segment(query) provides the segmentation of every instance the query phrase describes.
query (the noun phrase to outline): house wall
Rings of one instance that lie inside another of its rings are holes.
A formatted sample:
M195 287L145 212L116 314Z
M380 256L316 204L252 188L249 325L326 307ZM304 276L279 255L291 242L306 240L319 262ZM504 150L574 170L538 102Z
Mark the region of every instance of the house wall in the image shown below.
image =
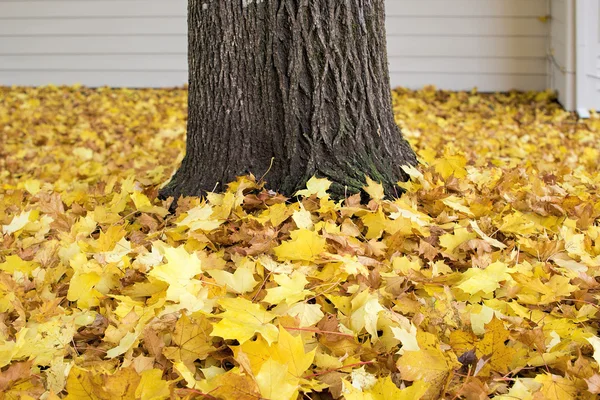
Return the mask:
M512 89L531 90L544 90L547 86L547 54L549 24L539 19L549 13L549 0L388 0L387 8L388 28L388 56L390 60L390 71L393 86L420 87L427 84L434 84L441 88L455 90L468 90L475 86L482 91L504 91Z
M68 84L81 83L91 86L104 86L158 87L182 85L187 81L187 43L186 0L0 0L0 84L19 85Z
M74 84L145 87L181 85L187 81L186 0L0 0L0 85ZM548 14L548 0L387 0L388 52L392 85L416 88L429 84L452 90L478 88L483 91L502 91L514 88L524 90L544 90L547 86L548 25L537 18Z
M575 82L576 76L576 56L575 52L576 48L575 21L575 0L551 0L551 24L549 62L550 74L550 87L557 91L560 103L568 110L574 110L576 105L576 86Z

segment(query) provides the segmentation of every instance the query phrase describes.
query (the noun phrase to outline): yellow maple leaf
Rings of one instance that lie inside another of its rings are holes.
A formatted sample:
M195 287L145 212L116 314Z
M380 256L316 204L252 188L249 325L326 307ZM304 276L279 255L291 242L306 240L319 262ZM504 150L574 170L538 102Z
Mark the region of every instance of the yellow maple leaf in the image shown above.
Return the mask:
M135 391L135 395L136 399L145 400L163 400L170 397L170 384L168 381L162 380L163 371L155 368L141 372L141 379Z
M212 326L206 317L200 314L191 319L183 312L181 316L177 322L175 330L172 336L173 342L176 346L166 347L163 350L163 354L168 358L188 365L191 370L194 366L193 364L196 359L204 360L210 352L216 350L212 345L212 340L211 336Z
M385 310L379 302L379 297L377 292L371 293L367 290L365 290L356 295L352 300L352 313L350 317L350 327L358 335L363 328L371 335L371 342L375 342L378 340L377 329L377 324L380 312Z
M465 168L467 163L467 159L463 155L457 154L452 155L448 154L438 158L432 162L436 172L440 174L444 179L448 179L452 175L457 178L463 178L467 176L467 172Z
M345 400L417 400L422 398L427 391L429 384L422 381L415 381L411 386L404 389L398 388L393 382L389 375L385 377L377 379L374 385L367 390L361 390L350 384L346 380L342 381L343 385L342 392L344 396Z
M274 248L274 252L279 259L295 261L314 261L321 253L325 251L327 241L316 232L304 229L300 229L290 232L291 239Z
M369 177L367 175L366 180L367 186L364 186L363 189L368 195L369 193L370 198L376 201L382 201L385 196L383 185L380 183L374 181Z
M489 265L484 269L474 268L470 268L463 273L460 281L456 287L467 293L473 295L481 292L487 295L491 294L500 287L500 282L509 281L509 282L513 280L512 276L508 273L512 271L507 264L498 261Z
M67 299L70 301L76 301L78 305L81 309L85 309L99 305L99 299L104 296L94 287L101 281L101 276L96 272L81 273L76 272L71 279L67 295Z
M153 206L147 196L142 193L138 191L134 191L130 196L132 199L137 210L143 212L160 215L161 217L165 217L169 212L168 210L162 207L157 206Z
M285 203L277 203L269 207L265 212L267 220L271 222L272 226L278 226L293 214L294 210Z
M593 357L600 366L600 338L597 336L587 337L586 339L592 346L594 350Z
M213 218L213 208L208 204L203 204L189 210L186 215L181 221L176 224L179 226L186 226L192 231L200 230L208 232L218 228L224 221Z
M385 215L381 209L378 209L376 212L368 213L361 217L361 219L366 227L368 228L367 234L365 235L366 239L372 239L379 238L388 225L388 221L385 216Z
M374 386L370 390L373 395L373 400L410 400L412 399L417 400L422 398L428 390L429 383L420 380L416 381L409 387L400 390L393 382L389 375L379 379Z
M235 293L241 294L252 291L258 282L254 278L253 272L250 268L244 267L237 267L233 273L227 271L214 269L215 270L207 270L208 274L221 286L225 286L231 291Z
M308 197L314 194L319 198L327 198L328 196L327 191L331 185L331 183L328 179L322 178L317 178L314 176L307 181L306 185L307 189L300 190L296 192L295 196L303 196Z
M286 315L296 317L301 328L315 325L319 321L325 316L319 304L309 304L305 302L300 302L293 305L286 311Z
M279 286L267 289L267 294L263 301L270 304L278 304L284 302L291 305L303 299L312 292L303 288L308 284L308 280L306 279L305 275L295 270L290 277L288 275L280 274L275 274L273 278L275 282L277 282Z
M175 248L167 247L163 249L164 255L168 262L166 264L155 266L147 275L169 284L166 298L171 301L178 302L188 293L192 295L197 294L202 287L200 282L191 278L202 273L201 262L199 258L194 254L188 253L183 246Z
M569 400L577 398L578 389L574 381L568 378L553 374L546 373L540 374L535 377L535 381L541 383L542 385L540 392L545 400Z
M87 399L92 400L101 399L95 395L95 387L100 381L101 377L99 376L94 379L90 372L77 366L75 366L70 369L66 384L66 390L68 394L65 399L76 400L80 399L83 400Z
M38 263L34 261L25 261L21 259L18 255L7 255L4 263L0 263L0 270L4 271L10 274L20 273L26 276L32 276L32 271L39 267Z
M469 231L465 228L456 225L453 234L449 233L440 236L439 238L441 247L442 245L448 253L452 254L457 247L466 242L477 237L475 233Z
M251 339L255 333L259 333L270 344L276 340L280 331L270 322L277 316L265 310L259 304L253 303L243 298L239 297L237 298L226 298L219 300L219 305L224 309L223 313L216 315L222 320L213 325L212 336L218 336L227 339L235 339L241 344Z
M237 367L224 373L218 374L206 380L200 381L190 387L195 386L200 389L205 393L210 393L210 395L218 399L229 400L257 400L261 398L261 394L255 378L246 373L242 373ZM186 380L189 386L189 382L195 382L191 373ZM268 387L268 382L263 382L264 386Z
M299 379L311 366L315 357L316 349L314 349L309 352L305 352L305 346L303 338L299 335L295 336L291 335L287 330L280 326L279 329L279 336L276 343L271 348L271 357L276 361L287 366L287 370L290 375L289 379Z
M314 225L312 219L311 213L305 209L303 205L299 203L300 210L295 211L292 216L292 218L296 224L299 229L304 229L308 230L312 229Z
M7 225L2 225L2 229L5 234L11 234L16 232L24 228L34 217L31 210L29 211L25 211L21 212L18 216L13 217L12 221Z
M398 354L402 354L406 351L419 351L420 349L417 338L417 330L415 326L411 323L407 330L405 327L391 327L391 331L396 339L400 340L402 347Z
M499 230L505 233L512 233L527 236L537 232L538 228L535 223L524 214L520 212L516 211L515 212L507 215L503 216L502 220L502 224L499 229Z
M262 364L260 371L256 374L255 378L261 394L264 399L274 399L289 400L297 398L297 384L291 384L287 377L288 369L287 365L278 362L271 358Z
M463 213L469 216L474 217L474 215L470 209L462 203L462 200L456 196L452 195L442 200L443 204L455 210Z
M505 343L509 338L510 335L504 326L504 322L494 316L491 321L485 327L485 333L483 339L476 344L476 353L479 358L485 357L490 359L488 364L483 367L479 374L483 376L489 375L491 371L497 371L503 374L507 373L512 367L515 362L516 350L512 347L506 345Z
M442 351L437 348L428 347L417 351L406 351L398 360L396 364L403 380L428 382L429 386L424 394L425 398L437 398L444 388L450 376L452 365L448 360Z

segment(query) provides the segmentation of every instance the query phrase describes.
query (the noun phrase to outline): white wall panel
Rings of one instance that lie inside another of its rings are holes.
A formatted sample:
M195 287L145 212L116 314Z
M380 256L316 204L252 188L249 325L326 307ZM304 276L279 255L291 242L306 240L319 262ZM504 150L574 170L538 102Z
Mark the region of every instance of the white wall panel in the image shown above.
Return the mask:
M387 0L388 55L390 60L390 74L393 86L418 88L426 84L432 84L442 89L457 90L469 90L475 86L482 91L504 91L512 89L527 90L544 90L547 86L549 22L544 22L549 10L549 0Z
M47 83L64 84L81 83L92 86L144 86L153 87L183 85L187 80L186 0L0 0L0 85L38 85ZM549 0L387 0L388 55L393 86L420 87L429 83L445 89L470 89L476 85L482 91L521 89L544 89L548 66L546 61L549 31L548 25L537 18L548 14Z
M187 0L18 0L12 1L0 0L0 85L19 85L70 84L80 83L91 86L167 87L184 85L187 81Z
M551 12L552 16L550 33L549 68L550 87L557 91L559 101L567 110L575 110L575 62L576 58L575 53L575 0L551 0Z

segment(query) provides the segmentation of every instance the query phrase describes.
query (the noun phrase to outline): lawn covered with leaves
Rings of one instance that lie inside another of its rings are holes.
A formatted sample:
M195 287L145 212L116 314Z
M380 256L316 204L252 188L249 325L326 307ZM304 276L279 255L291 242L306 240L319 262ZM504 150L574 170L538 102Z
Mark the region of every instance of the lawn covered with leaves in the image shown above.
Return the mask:
M170 201L157 200L157 192L181 160L185 146L186 94L184 90L127 90L44 87L35 89L0 88L0 398L14 399L297 399L381 400L386 399L549 399L594 398L600 392L598 314L600 276L599 117L583 121L562 110L547 93L480 94L398 90L393 93L397 120L423 163L407 170L412 181L400 184L407 192L400 199L383 199L381 187L372 181L366 189L371 199L366 205L355 195L338 204L327 198L328 181L314 179L292 200L262 189L260 177L241 177L223 193L180 200L175 215L168 212Z

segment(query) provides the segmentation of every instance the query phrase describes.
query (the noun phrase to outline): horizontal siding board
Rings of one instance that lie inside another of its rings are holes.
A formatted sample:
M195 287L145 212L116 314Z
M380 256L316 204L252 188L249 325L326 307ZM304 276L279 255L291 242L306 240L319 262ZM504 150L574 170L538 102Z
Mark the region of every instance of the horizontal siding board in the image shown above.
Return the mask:
M91 35L130 35L151 34L155 35L166 34L172 34L187 35L187 22L186 17L141 17L139 18L80 18L76 19L66 18L36 19L8 19L0 21L0 36L61 35L68 36Z
M498 36L535 36L546 37L548 28L547 24L536 18L525 18L505 17L501 18L485 17L476 18L454 17L425 17L421 18L392 16L388 16L386 26L388 35L447 35Z
M431 37L389 36L388 41L388 56L394 57L399 56L427 56L450 57L545 57L547 39L535 37L479 37L443 36Z
M397 1L386 1L386 11L388 16L404 16L429 17L433 15L440 16L459 16L482 17L504 17L508 16L517 17L535 17L547 15L547 0L397 0Z
M33 70L37 69L50 70L72 70L95 71L103 70L110 71L187 71L187 54L156 54L152 55L134 54L120 54L90 55L86 54L74 55L45 54L47 55L17 55L7 56L0 55L0 70Z
M71 18L90 17L98 18L105 17L153 17L176 16L186 16L186 0L137 0L103 1L99 0L89 1L35 1L21 0L14 2L0 2L0 19L25 18L56 18L67 17Z
M390 73L413 72L436 73L469 73L492 74L525 74L542 75L546 74L547 64L546 58L483 58L477 57L471 58L415 57L391 57L389 60Z
M87 86L96 87L102 86L125 87L171 87L184 85L187 81L187 72L145 71L130 71L126 72L102 71L41 71L3 71L0 75L0 85L37 86L50 84L65 85L83 84Z
M546 87L546 76L516 75L488 75L466 74L449 74L401 73L390 73L392 87L396 87L400 86L414 89L418 89L428 85L433 85L439 88L447 90L470 90L476 87L479 91L486 92L507 91L512 89L525 90L544 90Z
M14 37L0 37L0 54L187 54L187 36L183 35L134 36L123 35L119 36L91 36L87 37L65 36L42 36L34 38L20 36Z

